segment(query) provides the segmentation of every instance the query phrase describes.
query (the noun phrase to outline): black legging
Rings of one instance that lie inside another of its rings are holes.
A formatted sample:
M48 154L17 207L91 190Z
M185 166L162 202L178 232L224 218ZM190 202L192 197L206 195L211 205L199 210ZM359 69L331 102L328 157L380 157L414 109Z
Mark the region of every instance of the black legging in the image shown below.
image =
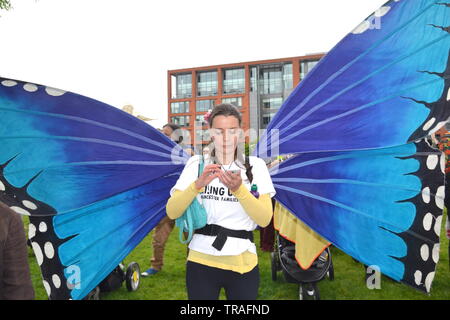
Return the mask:
M223 286L227 299L232 300L256 300L258 292L259 282L259 268L257 266L249 272L242 274L233 271L221 269L200 264L194 262L188 261L186 267L186 282L188 297L189 300L216 300L219 298L220 290Z

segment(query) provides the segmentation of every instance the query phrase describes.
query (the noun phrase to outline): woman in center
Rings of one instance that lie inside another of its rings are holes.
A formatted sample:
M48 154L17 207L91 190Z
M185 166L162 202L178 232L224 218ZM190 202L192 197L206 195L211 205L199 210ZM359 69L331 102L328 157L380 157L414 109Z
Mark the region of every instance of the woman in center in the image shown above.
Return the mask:
M264 161L256 157L246 157L244 153L241 124L242 120L240 113L233 105L222 104L215 107L207 119L209 126L212 143L209 147L210 151L209 157L204 157L204 169L202 174L198 174L199 163L203 156L197 155L190 158L177 182L171 191L171 196L166 207L168 216L172 219L180 217L195 198L203 205L207 213L207 226L196 231L189 245L189 252L186 267L186 283L188 298L192 300L218 299L222 287L228 300L253 300L257 298L259 283L258 257L253 239L253 231L258 225L265 228L270 222L273 214L271 200L275 192L269 173Z

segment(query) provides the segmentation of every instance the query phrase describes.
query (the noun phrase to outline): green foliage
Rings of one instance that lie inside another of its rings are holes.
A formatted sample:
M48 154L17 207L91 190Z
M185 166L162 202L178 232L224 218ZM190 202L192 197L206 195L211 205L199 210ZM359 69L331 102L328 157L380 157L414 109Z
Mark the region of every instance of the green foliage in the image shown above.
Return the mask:
M0 0L0 9L8 10L11 9L11 4L9 0Z

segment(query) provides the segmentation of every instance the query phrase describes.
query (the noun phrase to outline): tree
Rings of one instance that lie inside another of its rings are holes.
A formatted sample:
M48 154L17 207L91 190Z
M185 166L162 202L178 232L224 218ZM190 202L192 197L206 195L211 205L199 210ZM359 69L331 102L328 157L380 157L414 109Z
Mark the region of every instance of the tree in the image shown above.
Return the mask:
M0 9L9 10L11 8L11 4L9 0L0 0Z

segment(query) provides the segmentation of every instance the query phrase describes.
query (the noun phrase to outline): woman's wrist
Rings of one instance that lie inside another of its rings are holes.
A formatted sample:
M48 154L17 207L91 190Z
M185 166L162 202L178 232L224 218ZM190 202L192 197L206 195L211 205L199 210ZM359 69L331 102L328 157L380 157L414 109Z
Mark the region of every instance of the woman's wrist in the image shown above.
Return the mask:
M199 181L200 180L196 180L193 184L194 189L198 192L201 192L204 187Z
M248 194L250 194L250 193L246 187L241 183L237 189L233 191L233 190L230 189L230 190L235 197L239 199L239 198L244 197Z
M194 187L198 190L199 190L205 186L202 186L198 178L194 183Z
M241 184L234 188L235 189L231 189L229 190L233 193L235 193L243 186L242 182Z

